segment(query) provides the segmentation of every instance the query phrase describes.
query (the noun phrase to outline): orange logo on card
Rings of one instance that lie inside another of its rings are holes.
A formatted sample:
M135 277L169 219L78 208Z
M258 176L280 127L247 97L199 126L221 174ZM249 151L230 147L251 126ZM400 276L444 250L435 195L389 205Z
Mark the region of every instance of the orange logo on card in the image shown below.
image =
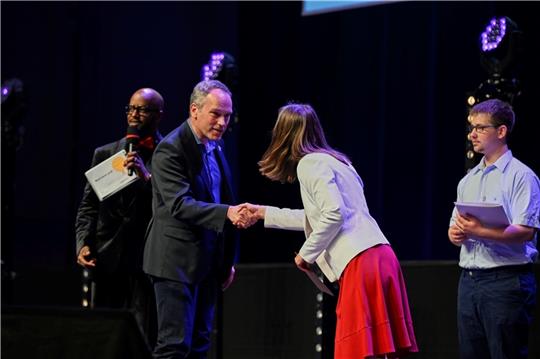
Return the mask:
M124 157L120 156L116 156L112 161L112 166L113 170L120 172L125 172L124 161Z

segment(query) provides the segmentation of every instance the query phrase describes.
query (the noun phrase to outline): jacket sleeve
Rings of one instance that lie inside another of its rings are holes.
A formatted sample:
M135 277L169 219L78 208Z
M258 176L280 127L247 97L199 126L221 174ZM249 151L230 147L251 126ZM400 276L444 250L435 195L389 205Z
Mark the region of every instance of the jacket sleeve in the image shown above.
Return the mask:
M290 230L300 231L304 230L304 226L305 216L303 209L297 209L279 208L270 206L266 206L266 209L264 221L264 227L269 228L281 229Z
M76 256L84 245L88 245L92 250L94 249L96 230L99 212L100 203L98 198L88 182L87 180L86 182L81 201L77 212L75 225L76 239ZM96 149L93 156L91 167L93 167L105 159L99 149Z
M177 148L171 143L162 142L155 152L152 162L152 184L154 188L154 194L158 194L166 209L172 217L180 221L186 221L194 225L218 232L222 232L225 225L228 205L212 203L200 200L200 196L196 194L192 186L192 181L196 181L197 177L190 180L189 170L182 150Z

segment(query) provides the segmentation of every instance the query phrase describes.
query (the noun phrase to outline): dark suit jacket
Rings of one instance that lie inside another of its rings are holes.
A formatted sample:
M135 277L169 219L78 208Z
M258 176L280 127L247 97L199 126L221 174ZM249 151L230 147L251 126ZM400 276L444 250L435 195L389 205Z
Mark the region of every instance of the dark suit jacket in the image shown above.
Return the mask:
M189 126L187 121L165 137L155 150L152 168L153 206L153 218L148 230L144 254L143 270L150 275L186 283L197 283L210 274L219 275L222 281L228 274L231 266L235 263L238 243L235 231L226 217L229 204L235 204L230 182L231 178L229 167L221 149L222 143L213 151L221 171L221 200L223 204L213 203L212 195L206 180L205 168L203 164L201 151Z
M138 180L105 200L101 203L87 181L77 214L76 221L76 255L85 244L89 246L93 255L97 258L96 265L96 270L105 273L110 273L119 271L134 272L142 270L142 255L144 247L144 238L147 226L152 216L151 207L151 183ZM125 139L120 140L100 147L95 150L91 166L93 167L121 150L125 148ZM145 150L140 150L139 153L144 161L146 166L150 171L152 152ZM156 134L156 142L161 139L161 135Z

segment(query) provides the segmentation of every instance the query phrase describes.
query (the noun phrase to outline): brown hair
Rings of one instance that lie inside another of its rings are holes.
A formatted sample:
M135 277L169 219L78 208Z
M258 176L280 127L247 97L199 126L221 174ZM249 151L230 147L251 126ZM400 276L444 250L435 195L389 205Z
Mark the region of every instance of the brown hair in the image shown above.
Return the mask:
M486 114L490 115L491 120L491 124L495 126L500 126L505 125L507 128L507 133L510 134L514 128L515 120L515 115L512 108L510 104L501 100L497 99L491 99L479 103L473 107L470 111L469 115L472 116L479 114Z
M272 132L272 136L271 143L258 163L260 173L272 180L293 183L296 179L296 168L301 158L310 153L325 153L334 157L345 164L351 163L347 156L333 149L327 144L324 133L317 115L312 107L307 104L301 104L291 103L280 108L278 117Z

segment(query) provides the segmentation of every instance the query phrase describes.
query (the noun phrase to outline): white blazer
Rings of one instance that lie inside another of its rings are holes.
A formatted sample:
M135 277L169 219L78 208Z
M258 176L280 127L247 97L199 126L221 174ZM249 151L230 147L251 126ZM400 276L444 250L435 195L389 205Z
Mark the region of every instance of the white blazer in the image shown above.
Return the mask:
M300 185L304 210L281 208L267 206L264 223L264 227L293 230L305 230L306 240L299 252L300 256L309 263L317 262L326 277L332 282L338 280L349 261L359 253L378 244L390 244L369 212L363 190L363 183L353 166L344 164L330 155L323 153L311 153L301 159L297 167L297 175Z

